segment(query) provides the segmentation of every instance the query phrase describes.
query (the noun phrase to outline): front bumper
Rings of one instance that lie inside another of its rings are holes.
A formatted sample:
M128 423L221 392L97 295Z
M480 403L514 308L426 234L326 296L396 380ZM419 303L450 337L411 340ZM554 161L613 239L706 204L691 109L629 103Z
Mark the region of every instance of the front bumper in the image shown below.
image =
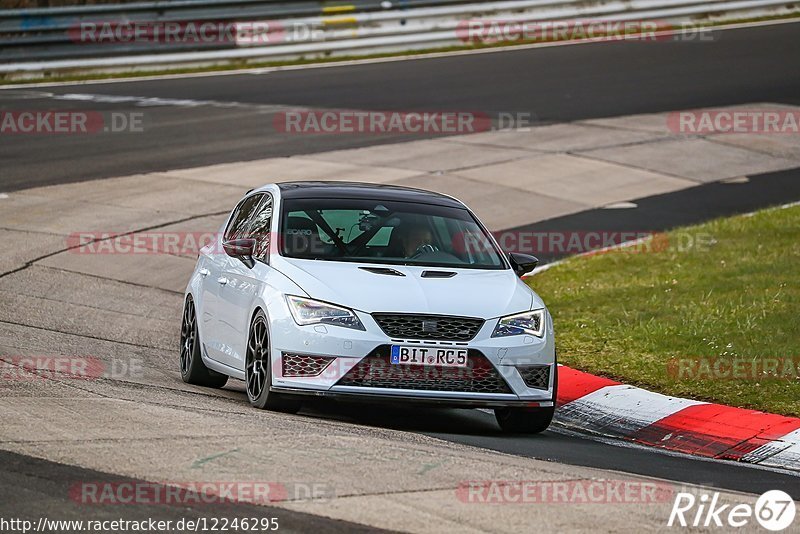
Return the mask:
M503 392L454 391L452 379L448 387L438 390L427 381L425 389L418 389L405 383L382 387L379 381L370 383L367 387L346 379L358 364L392 344L419 343L419 341L392 339L385 334L369 314L356 312L367 331L360 331L341 327L316 325L298 326L288 314L281 317L272 316L272 390L282 393L331 397L344 400L358 400L436 404L467 407L536 406L545 407L553 405L553 389L556 370L552 323L548 313L544 338L527 336L491 337L498 320L487 320L473 339L464 343L436 342L429 343L469 349L471 359L474 354L484 358L508 386ZM330 364L317 376L284 376L283 356L289 354L331 358ZM529 388L519 370L532 367L547 368L548 383Z
M471 397L467 394L450 395L444 392L429 396L422 396L419 391L389 390L374 388L335 387L329 390L320 390L304 388L290 388L272 387L270 391L283 394L329 398L342 401L359 402L370 402L392 404L397 403L472 408L521 407L554 407L554 401L537 401L523 400L511 395L504 395L494 399Z

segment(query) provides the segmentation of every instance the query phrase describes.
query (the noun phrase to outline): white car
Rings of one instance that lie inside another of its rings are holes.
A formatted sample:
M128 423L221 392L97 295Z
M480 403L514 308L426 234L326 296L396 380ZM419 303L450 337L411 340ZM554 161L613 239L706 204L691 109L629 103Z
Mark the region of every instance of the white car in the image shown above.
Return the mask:
M552 319L541 299L519 278L537 265L534 256L504 254L479 219L460 201L438 193L386 185L333 182L274 183L249 192L233 210L214 243L202 249L186 291L181 334L180 367L184 382L221 388L229 377L243 380L252 406L296 413L306 396L326 396L349 400L432 403L469 408L493 408L499 424L504 431L534 433L547 429L554 414L557 385L557 367Z

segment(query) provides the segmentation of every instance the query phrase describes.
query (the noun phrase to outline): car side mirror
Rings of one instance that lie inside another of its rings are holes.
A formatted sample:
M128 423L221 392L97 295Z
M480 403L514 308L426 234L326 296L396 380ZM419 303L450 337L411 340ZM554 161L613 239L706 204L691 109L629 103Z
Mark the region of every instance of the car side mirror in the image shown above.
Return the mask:
M243 262L247 267L252 269L255 264L253 257L256 245L256 240L251 238L245 238L243 239L235 239L223 242L223 248L226 254L231 257L236 258Z
M517 275L521 277L526 274L534 270L540 261L534 256L526 254L511 252L508 255L512 268Z

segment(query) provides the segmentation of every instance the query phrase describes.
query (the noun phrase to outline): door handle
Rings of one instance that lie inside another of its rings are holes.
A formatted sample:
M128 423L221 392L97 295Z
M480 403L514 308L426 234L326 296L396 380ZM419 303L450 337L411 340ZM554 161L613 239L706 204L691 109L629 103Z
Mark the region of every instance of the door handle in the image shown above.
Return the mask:
M221 277L217 279L217 282L222 285L225 285L229 283L229 281L228 279L224 277Z
M207 269L203 268L199 270L198 273L200 276L205 277L209 275L210 273L211 272Z

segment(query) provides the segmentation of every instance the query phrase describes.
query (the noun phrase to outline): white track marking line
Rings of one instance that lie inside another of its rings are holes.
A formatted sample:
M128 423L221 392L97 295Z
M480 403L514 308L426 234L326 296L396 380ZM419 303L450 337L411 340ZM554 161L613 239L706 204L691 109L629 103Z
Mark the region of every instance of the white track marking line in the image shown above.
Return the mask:
M299 106L289 106L273 104L246 103L234 101L179 99L121 95L109 95L85 93L72 93L60 94L45 92L39 92L40 98L47 98L56 100L90 102L104 104L111 104L130 103L140 107L182 107L186 108L203 107L212 107L226 109L258 109L264 111L300 110L307 109Z

